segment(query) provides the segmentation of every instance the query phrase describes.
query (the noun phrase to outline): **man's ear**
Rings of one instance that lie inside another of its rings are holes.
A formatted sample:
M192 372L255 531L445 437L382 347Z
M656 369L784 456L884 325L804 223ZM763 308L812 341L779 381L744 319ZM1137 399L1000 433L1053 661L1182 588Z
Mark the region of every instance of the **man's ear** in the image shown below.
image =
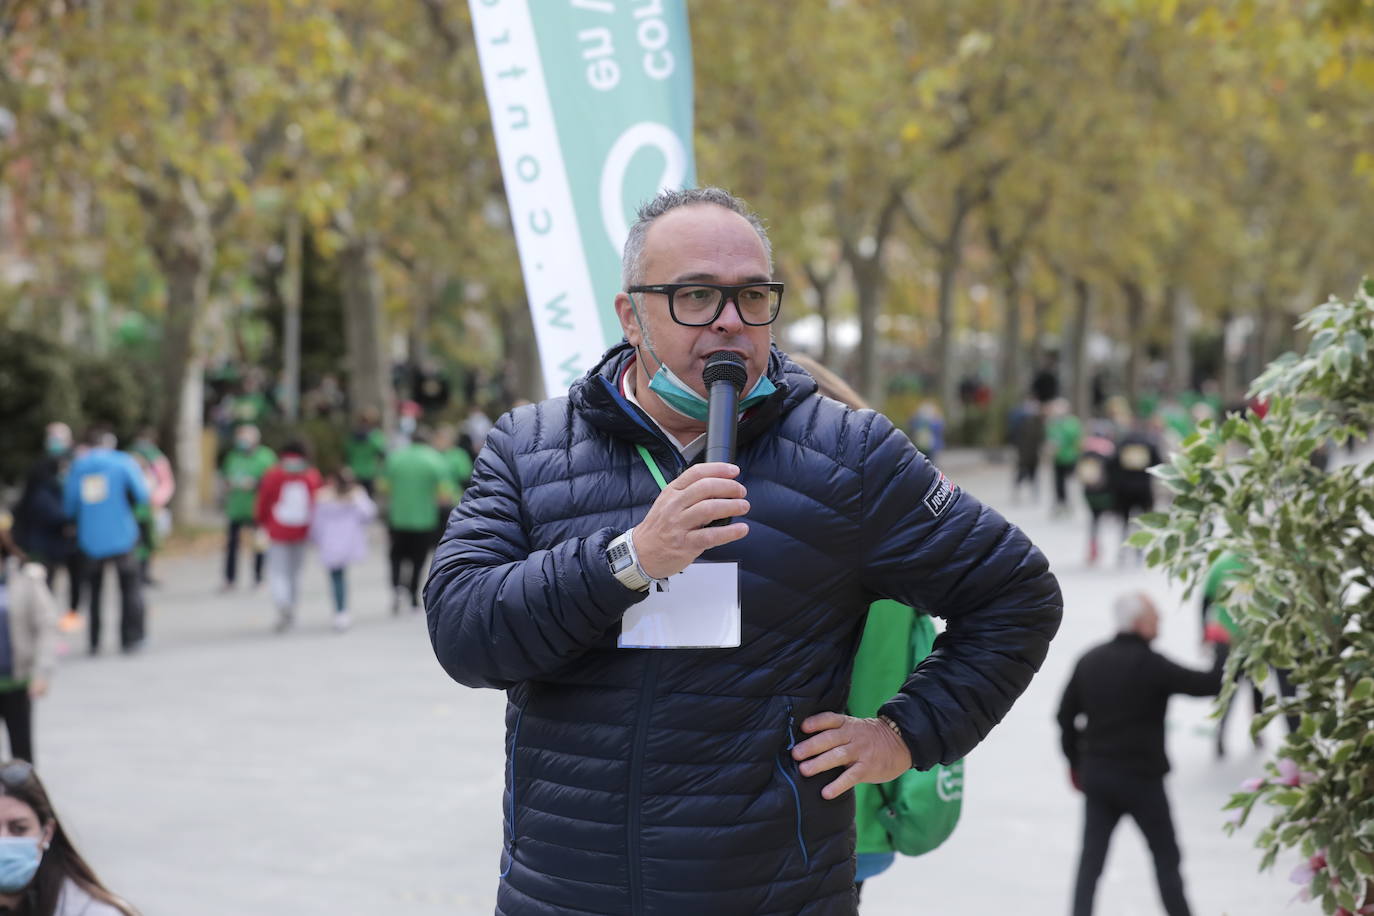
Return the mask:
M623 333L627 340L637 349L642 345L643 335L638 321L636 321L632 303L628 294L621 292L616 294L615 309L621 325Z

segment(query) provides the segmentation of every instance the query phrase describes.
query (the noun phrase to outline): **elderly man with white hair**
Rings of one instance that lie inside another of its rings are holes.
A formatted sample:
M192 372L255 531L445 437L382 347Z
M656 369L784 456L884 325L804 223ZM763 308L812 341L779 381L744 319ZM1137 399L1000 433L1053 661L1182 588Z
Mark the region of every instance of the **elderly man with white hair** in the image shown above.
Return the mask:
M1159 615L1149 596L1139 591L1121 594L1112 605L1118 632L1113 639L1090 650L1079 660L1063 696L1058 714L1064 753L1068 759L1073 785L1086 796L1083 842L1074 895L1073 916L1089 916L1112 833L1123 814L1133 817L1151 849L1164 910L1171 916L1189 915L1180 869L1180 855L1163 780L1170 767L1165 751L1164 727L1167 704L1171 695L1215 696L1221 688L1221 664L1200 672L1178 665L1153 650L1150 644L1159 633Z

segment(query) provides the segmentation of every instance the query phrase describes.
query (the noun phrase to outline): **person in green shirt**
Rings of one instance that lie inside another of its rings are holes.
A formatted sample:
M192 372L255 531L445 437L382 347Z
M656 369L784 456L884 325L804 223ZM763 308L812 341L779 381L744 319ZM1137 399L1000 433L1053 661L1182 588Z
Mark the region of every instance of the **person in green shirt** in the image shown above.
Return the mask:
M224 459L220 470L225 490L225 513L228 521L223 591L235 588L240 535L246 528L253 539L254 565L254 587L262 583L265 553L257 538L254 517L255 500L262 477L276 463L276 455L271 449L260 444L260 433L257 427L250 424L235 429L234 446Z
M1239 627L1228 610L1219 600L1236 582L1244 579L1250 573L1246 562L1239 554L1229 551L1219 556L1202 582L1201 609L1204 642L1214 643L1219 657L1218 664L1224 666L1232 640L1240 635ZM1215 754L1219 760L1225 756L1224 734L1227 720L1238 699L1234 697L1222 710L1217 723ZM1279 697L1288 698L1295 696L1296 689L1289 679L1289 672L1281 668L1274 668ZM1263 693L1252 681L1250 691L1253 715L1260 715L1263 704ZM1289 714L1285 718L1289 732L1295 731L1299 725L1299 717ZM1261 746L1261 739L1257 734L1252 740L1257 748ZM1237 672L1237 681L1246 675L1242 672Z
M1071 413L1068 401L1060 397L1049 404L1049 420L1046 433L1051 448L1054 471L1055 499L1053 510L1056 515L1068 514L1069 510L1067 491L1068 480L1073 475L1081 456L1083 432L1081 421Z
M356 478L371 498L375 492L375 482L381 472L387 449L386 437L381 429L378 411L374 408L367 408L360 413L345 446L345 462Z
M434 444L443 459L448 475L451 488L447 498L441 502L436 540L441 539L449 516L452 511L461 500L466 487L471 479L473 468L473 459L468 449L458 441L456 429L451 425L445 425L438 428L435 435Z
M402 599L408 597L411 612L420 611L419 588L426 560L437 539L441 504L454 502L454 487L446 464L439 451L429 444L428 430L421 428L415 432L411 442L393 451L386 459L381 479L388 503L387 517L390 536L390 563L393 594L392 614L400 614Z

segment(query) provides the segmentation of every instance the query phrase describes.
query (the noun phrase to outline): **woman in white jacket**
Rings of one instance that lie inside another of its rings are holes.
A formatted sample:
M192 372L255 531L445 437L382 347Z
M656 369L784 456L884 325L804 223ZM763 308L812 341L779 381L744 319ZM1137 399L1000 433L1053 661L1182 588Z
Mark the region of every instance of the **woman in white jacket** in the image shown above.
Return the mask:
M46 583L45 571L40 564L24 562L23 554L11 542L7 532L0 535L0 715L8 733L11 757L33 761L32 701L45 695L55 666L58 617L56 602Z

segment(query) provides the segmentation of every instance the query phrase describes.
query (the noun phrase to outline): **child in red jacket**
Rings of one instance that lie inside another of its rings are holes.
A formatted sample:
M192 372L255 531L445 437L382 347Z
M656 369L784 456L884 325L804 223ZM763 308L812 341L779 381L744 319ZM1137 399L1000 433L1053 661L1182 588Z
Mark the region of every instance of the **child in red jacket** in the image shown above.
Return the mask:
M255 506L255 520L261 530L265 531L270 542L267 554L268 577L272 596L278 612L277 632L284 632L293 625L298 595L298 584L313 516L315 493L322 485L321 475L309 463L304 445L294 440L281 450L279 461L262 478Z

